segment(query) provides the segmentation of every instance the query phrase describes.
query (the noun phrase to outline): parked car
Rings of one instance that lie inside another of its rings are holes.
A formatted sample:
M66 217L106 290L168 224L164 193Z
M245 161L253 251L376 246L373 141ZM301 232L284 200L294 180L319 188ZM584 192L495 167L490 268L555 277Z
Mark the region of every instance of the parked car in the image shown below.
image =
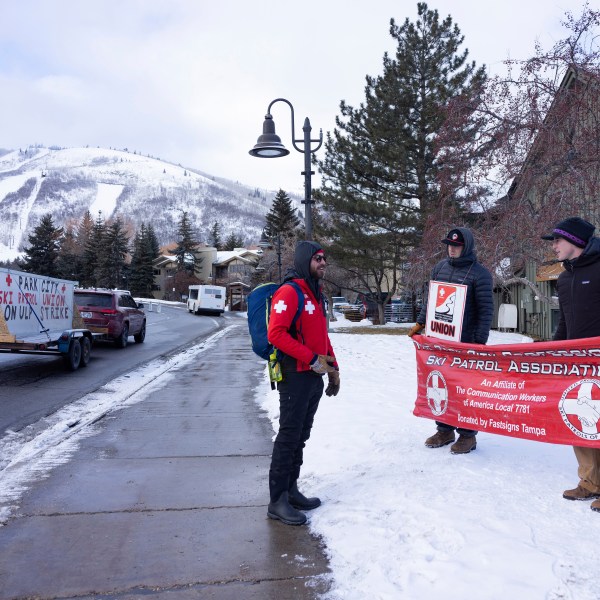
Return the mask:
M342 296L343 297L339 297L333 296L332 299L332 308L333 310L341 312L343 308L351 306L350 305L350 304L346 298Z
M133 335L136 343L144 342L146 331L146 316L143 310L143 304L135 301L128 291L123 290L93 289L76 289L74 293L75 302L86 326L91 332L104 334L105 338L113 341L118 348L126 348L129 336Z

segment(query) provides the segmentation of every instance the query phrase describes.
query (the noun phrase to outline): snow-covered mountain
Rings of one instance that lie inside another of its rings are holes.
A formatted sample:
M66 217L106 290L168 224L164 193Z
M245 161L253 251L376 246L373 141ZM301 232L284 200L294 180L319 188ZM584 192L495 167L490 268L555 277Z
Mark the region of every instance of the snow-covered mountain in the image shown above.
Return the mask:
M24 150L0 151L0 260L12 259L19 255L28 243L28 236L38 224L43 215L50 212L57 227L79 221L87 209L95 220L100 210L105 219L120 216L136 230L142 222L153 224L160 245L176 240L176 230L183 210L187 210L199 241L207 241L209 229L217 220L221 225L222 238L233 232L245 238L246 243L256 243L259 239L265 216L271 206L275 191L265 192L236 182L215 178L197 171L136 153L102 148L61 148L32 146Z

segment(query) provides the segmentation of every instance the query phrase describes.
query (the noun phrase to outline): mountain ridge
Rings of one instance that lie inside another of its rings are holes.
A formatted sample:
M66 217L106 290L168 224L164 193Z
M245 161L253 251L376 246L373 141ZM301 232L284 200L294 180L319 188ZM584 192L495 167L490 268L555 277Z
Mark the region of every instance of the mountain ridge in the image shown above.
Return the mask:
M176 239L177 226L183 211L187 211L197 237L202 243L207 241L208 233L214 222L220 222L222 240L232 233L242 236L247 244L258 242L276 191L259 190L245 184L211 176L201 171L130 151L94 147L76 148L36 145L22 150L0 150L0 206L3 216L0 223L0 260L11 260L21 255L30 235L44 214L52 214L55 225L60 227L79 222L87 209L96 219L99 211L105 220L120 216L134 233L143 222L153 225L159 243L163 245ZM298 198L289 194L295 203L300 204Z

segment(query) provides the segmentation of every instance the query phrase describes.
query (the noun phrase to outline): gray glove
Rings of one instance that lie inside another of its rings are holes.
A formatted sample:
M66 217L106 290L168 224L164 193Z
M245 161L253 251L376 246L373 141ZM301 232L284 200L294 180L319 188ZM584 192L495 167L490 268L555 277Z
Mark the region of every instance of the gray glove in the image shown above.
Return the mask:
M313 371L319 374L331 373L336 369L330 364L335 362L335 357L322 355L316 355L316 357L311 361L310 366Z

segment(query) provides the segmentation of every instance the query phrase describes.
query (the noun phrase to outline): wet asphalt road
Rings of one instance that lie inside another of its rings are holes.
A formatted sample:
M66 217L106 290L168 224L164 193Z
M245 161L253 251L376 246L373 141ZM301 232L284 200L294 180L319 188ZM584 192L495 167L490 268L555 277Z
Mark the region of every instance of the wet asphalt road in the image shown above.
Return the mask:
M300 600L316 598L329 587L329 568L319 540L310 535L309 527L290 527L267 518L268 487L267 476L273 432L266 415L257 408L252 391L260 382L263 362L252 353L244 321L232 328L193 364L177 369L162 387L149 392L145 400L112 413L94 425L95 434L82 440L70 461L51 470L47 479L38 478L20 500L5 525L0 527L0 599L85 599L198 598L220 600Z
M89 365L74 372L66 371L61 356L0 353L0 439L7 429L18 431L103 385L118 376L148 361L186 347L224 326L231 316L217 317L190 315L184 307L162 305L158 313L156 303L151 311L147 302L145 308L147 319L147 335L144 343L136 344L130 335L128 348L119 349L109 342L94 343Z

